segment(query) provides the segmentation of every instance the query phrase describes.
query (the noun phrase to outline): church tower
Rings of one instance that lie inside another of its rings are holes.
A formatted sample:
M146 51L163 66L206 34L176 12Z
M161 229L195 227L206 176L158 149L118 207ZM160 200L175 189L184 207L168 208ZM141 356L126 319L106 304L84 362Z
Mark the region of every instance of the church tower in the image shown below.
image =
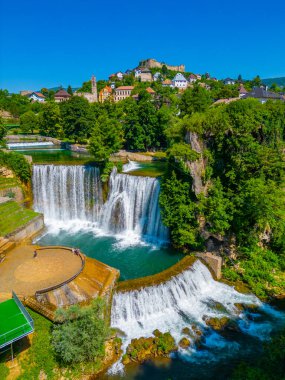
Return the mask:
M98 102L97 85L96 78L93 74L91 80L91 91L93 95L93 102Z

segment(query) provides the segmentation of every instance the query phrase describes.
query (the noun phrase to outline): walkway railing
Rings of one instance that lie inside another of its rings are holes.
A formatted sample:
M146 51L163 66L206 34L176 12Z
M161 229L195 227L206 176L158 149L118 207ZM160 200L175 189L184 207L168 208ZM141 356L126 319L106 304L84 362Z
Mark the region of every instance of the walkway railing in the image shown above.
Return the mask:
M48 292L59 288L67 284L75 279L83 270L85 266L85 256L81 253L77 253L77 255L81 260L81 266L79 270L71 277L64 281L58 284L48 287L38 290L35 292L35 296L37 299L37 296ZM72 252L73 250L72 248L66 247L56 246L52 246L50 247L46 247L38 248L37 251L51 249L60 249L67 250Z

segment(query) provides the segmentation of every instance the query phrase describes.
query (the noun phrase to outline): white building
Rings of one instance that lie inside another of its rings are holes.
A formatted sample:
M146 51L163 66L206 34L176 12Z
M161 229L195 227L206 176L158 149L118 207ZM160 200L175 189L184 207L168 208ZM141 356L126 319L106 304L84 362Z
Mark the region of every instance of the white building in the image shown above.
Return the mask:
M186 79L181 73L177 73L173 79L172 82L174 87L182 89L186 89L188 85L188 81Z
M224 81L224 84L227 85L234 85L236 83L234 79L230 78L226 78Z
M195 74L191 74L188 79L189 83L191 84L196 82L197 80L197 78Z
M45 101L45 97L42 93L38 92L33 92L31 93L26 95L31 101L36 102L43 102Z

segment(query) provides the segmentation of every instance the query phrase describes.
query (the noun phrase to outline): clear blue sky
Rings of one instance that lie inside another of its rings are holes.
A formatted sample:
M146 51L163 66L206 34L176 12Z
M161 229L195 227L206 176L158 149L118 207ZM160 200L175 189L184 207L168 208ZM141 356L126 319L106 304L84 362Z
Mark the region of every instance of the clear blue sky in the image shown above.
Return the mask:
M285 0L241 0L237 2L228 0L182 0L178 1L158 0L136 2L124 0L48 0L44 1L34 0L0 0L0 30L1 34L0 49L0 87L16 92L22 89L34 90L61 85L78 86L94 73L98 79L104 79L113 72L137 66L139 59L154 58L173 64L185 63L187 71L200 73L209 72L220 79L229 76L235 77L241 73L244 78L250 78L258 74L263 77L285 76Z

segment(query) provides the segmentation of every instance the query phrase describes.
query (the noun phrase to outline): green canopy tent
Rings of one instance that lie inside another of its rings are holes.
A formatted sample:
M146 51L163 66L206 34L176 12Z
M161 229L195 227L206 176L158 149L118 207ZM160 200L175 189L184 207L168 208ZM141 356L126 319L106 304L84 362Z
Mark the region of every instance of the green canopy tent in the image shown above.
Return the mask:
M16 341L26 336L34 331L34 324L33 320L17 296L13 291L12 294L12 298L1 303L0 304L0 351L7 346L11 347L12 360L13 358L13 349L12 344Z

